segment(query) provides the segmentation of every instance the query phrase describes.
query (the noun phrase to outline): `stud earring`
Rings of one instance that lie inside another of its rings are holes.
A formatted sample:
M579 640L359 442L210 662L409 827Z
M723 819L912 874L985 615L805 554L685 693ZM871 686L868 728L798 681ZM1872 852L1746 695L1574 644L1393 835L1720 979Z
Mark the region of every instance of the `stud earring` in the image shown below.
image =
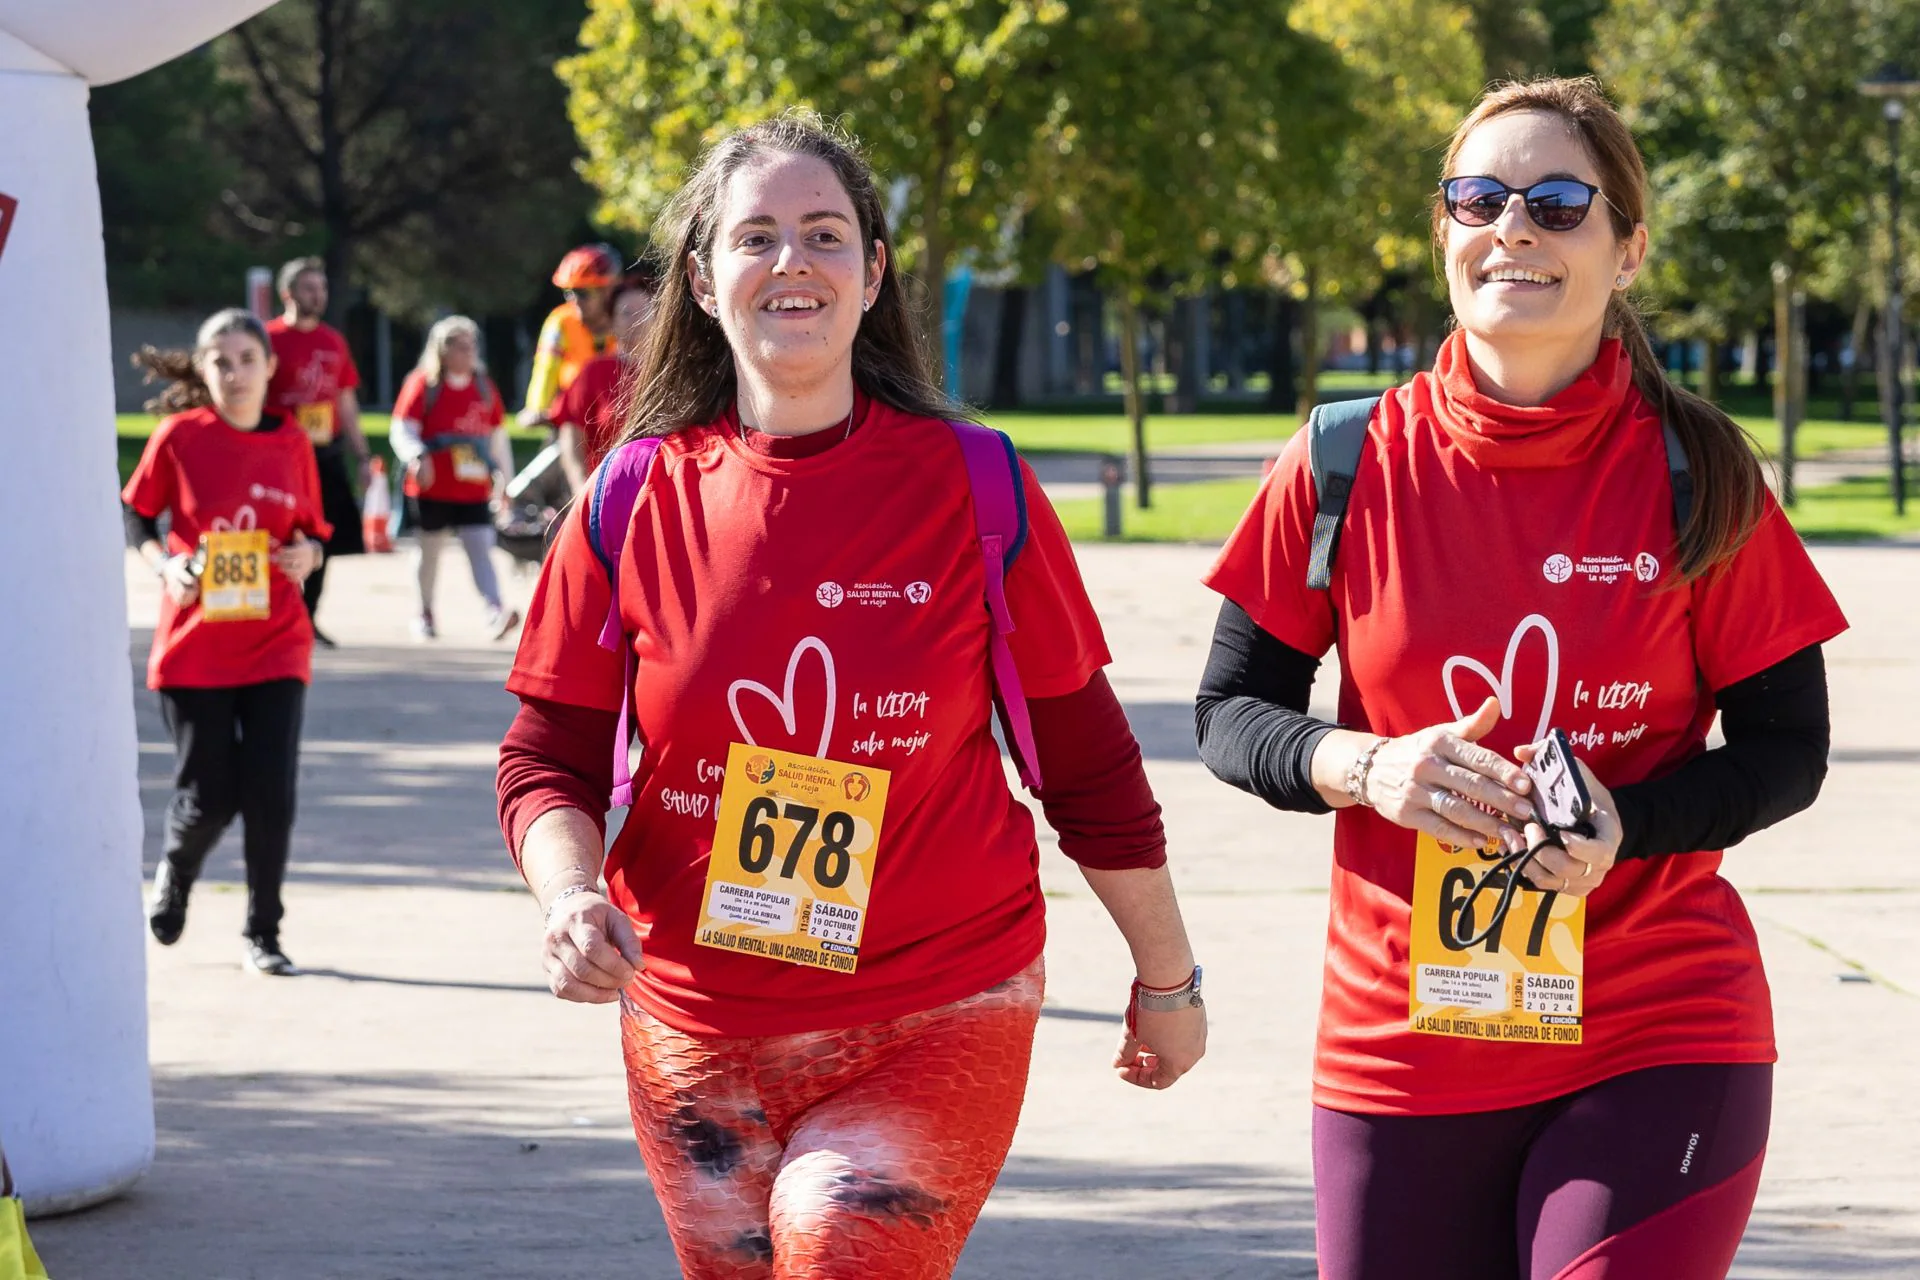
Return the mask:
M863 312L869 312L873 304L873 299L870 297L863 300Z
M1629 278L1623 274L1616 277L1615 285L1616 289L1623 290L1627 288L1629 283Z

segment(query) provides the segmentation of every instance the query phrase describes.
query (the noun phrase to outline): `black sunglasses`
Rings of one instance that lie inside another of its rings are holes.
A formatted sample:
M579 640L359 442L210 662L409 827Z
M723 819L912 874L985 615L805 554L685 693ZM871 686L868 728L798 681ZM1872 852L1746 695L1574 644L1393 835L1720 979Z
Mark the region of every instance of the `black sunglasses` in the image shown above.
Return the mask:
M1543 230L1553 232L1572 231L1585 221L1596 197L1602 197L1601 188L1574 179L1558 178L1544 180L1525 188L1510 187L1491 176L1462 176L1443 180L1440 185L1447 213L1457 222L1466 227L1481 227L1493 224L1502 216L1513 194L1521 195L1529 218Z

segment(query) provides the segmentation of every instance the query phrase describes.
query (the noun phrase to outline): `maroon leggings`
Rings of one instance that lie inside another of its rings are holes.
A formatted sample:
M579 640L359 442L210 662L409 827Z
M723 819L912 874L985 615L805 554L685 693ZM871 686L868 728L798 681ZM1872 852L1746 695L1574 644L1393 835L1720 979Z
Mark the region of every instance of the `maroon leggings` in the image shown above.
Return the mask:
M1365 1115L1315 1108L1313 1138L1318 1250L1321 1280L1597 1280L1647 1276L1664 1280L1725 1280L1756 1195L1770 1120L1772 1067L1707 1063L1633 1071L1551 1101L1498 1111L1436 1116Z

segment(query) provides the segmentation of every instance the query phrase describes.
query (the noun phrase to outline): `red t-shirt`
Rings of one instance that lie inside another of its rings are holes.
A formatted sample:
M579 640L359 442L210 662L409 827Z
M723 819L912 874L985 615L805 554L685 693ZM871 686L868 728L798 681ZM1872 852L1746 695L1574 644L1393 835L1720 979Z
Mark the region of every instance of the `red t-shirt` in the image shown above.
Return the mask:
M421 436L432 462L433 483L422 490L413 467L408 469L403 488L407 496L451 503L484 503L490 500L493 488L491 436L504 417L500 398L490 381L477 375L466 386L456 387L443 381L433 399L431 410L427 409L428 385L425 374L416 369L404 381L391 412L394 420L406 419L421 423Z
M333 531L324 518L314 451L289 420L269 413L256 430L239 431L209 406L172 416L159 423L122 495L123 501L150 520L170 511L169 553L193 553L203 533L224 530L265 529L275 550L297 530L323 543ZM202 688L239 686L286 678L309 680L313 633L300 588L276 570L271 575L268 618L205 622L198 604L180 610L163 594L148 667L149 688Z
M754 453L731 419L678 432L663 443L633 517L621 579L622 617L638 663L631 697L644 755L635 772L635 802L607 860L612 898L638 922L649 960L631 994L667 1024L698 1035L771 1035L844 1026L924 1010L982 990L1021 970L1040 953L1045 935L1033 818L1009 790L993 733L984 575L963 459L947 425L863 400L855 435L818 456L783 460ZM871 763L893 772L857 973L842 975L694 944L720 787L715 778L732 742ZM585 503L566 521L542 569L508 689L577 706L616 710L622 701L623 658L597 644L609 600L605 572L589 546ZM1005 584L1017 629L1009 637L1027 696L1043 699L1077 692L1110 659L1063 530L1031 473L1023 469L1030 535Z
M555 400L547 415L553 424L576 427L583 432L587 467L593 469L610 449L620 431L626 403L622 384L628 361L620 354L598 356L587 363Z
M268 390L266 408L290 415L316 446L330 445L337 437L337 407L341 394L358 387L361 380L343 334L321 321L308 331L289 325L283 317L276 317L265 325L278 364Z
M1758 533L1726 567L1688 586L1676 578L1671 493L1660 421L1631 386L1629 362L1611 339L1587 374L1546 406L1516 409L1477 393L1458 334L1444 346L1434 371L1387 395L1372 422L1327 593L1305 587L1315 503L1304 432L1293 440L1206 579L1280 641L1314 656L1339 647L1341 724L1395 737L1471 713L1490 692L1500 696L1505 717L1484 743L1505 755L1554 726L1565 729L1597 777L1610 787L1668 774L1704 749L1718 691L1846 629L1845 619L1788 522L1770 498ZM1583 1044L1575 1046L1470 1040L1409 1032L1407 963L1416 835L1363 808L1342 808L1336 816L1326 970L1316 1056L1315 1103L1347 1111L1434 1114L1496 1109L1553 1098L1632 1069L1689 1062L1771 1062L1775 1055L1769 993L1753 928L1714 851L1618 863L1588 901Z

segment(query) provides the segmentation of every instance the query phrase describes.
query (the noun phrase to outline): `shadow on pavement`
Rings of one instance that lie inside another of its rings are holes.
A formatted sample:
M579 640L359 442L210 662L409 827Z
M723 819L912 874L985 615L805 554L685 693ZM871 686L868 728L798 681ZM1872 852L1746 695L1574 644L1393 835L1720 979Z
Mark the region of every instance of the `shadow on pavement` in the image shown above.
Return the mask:
M1909 1280L1920 1273L1920 1240L1896 1224L1911 1219L1911 1215L1873 1208L1838 1207L1825 1209L1758 1210L1750 1222L1730 1277L1734 1280L1800 1280L1805 1277L1843 1277L1849 1280Z
M397 1280L673 1274L672 1250L626 1126L572 1128L563 1114L519 1126L478 1102L482 1091L497 1106L503 1090L537 1109L540 1082L420 1074L345 1078L294 1073L244 1076L160 1076L154 1081L160 1144L154 1168L128 1196L95 1210L34 1224L50 1273L65 1280Z
M503 689L512 651L353 647L319 655L306 710L290 877L294 882L497 889L521 886L497 825L494 794L497 746L517 710L517 700ZM158 855L173 766L173 749L154 694L144 688L144 664L150 632L134 635L133 658L140 781L146 824L144 851L149 874ZM240 826L237 820L209 861L205 879L241 883Z
M1065 1277L1151 1276L1164 1280L1310 1280L1316 1273L1313 1251L1313 1199L1310 1184L1249 1165L1125 1165L1015 1156L1009 1163L955 1273L959 1280L1061 1280ZM1125 1216L1089 1215L1088 1205L1123 1203Z

